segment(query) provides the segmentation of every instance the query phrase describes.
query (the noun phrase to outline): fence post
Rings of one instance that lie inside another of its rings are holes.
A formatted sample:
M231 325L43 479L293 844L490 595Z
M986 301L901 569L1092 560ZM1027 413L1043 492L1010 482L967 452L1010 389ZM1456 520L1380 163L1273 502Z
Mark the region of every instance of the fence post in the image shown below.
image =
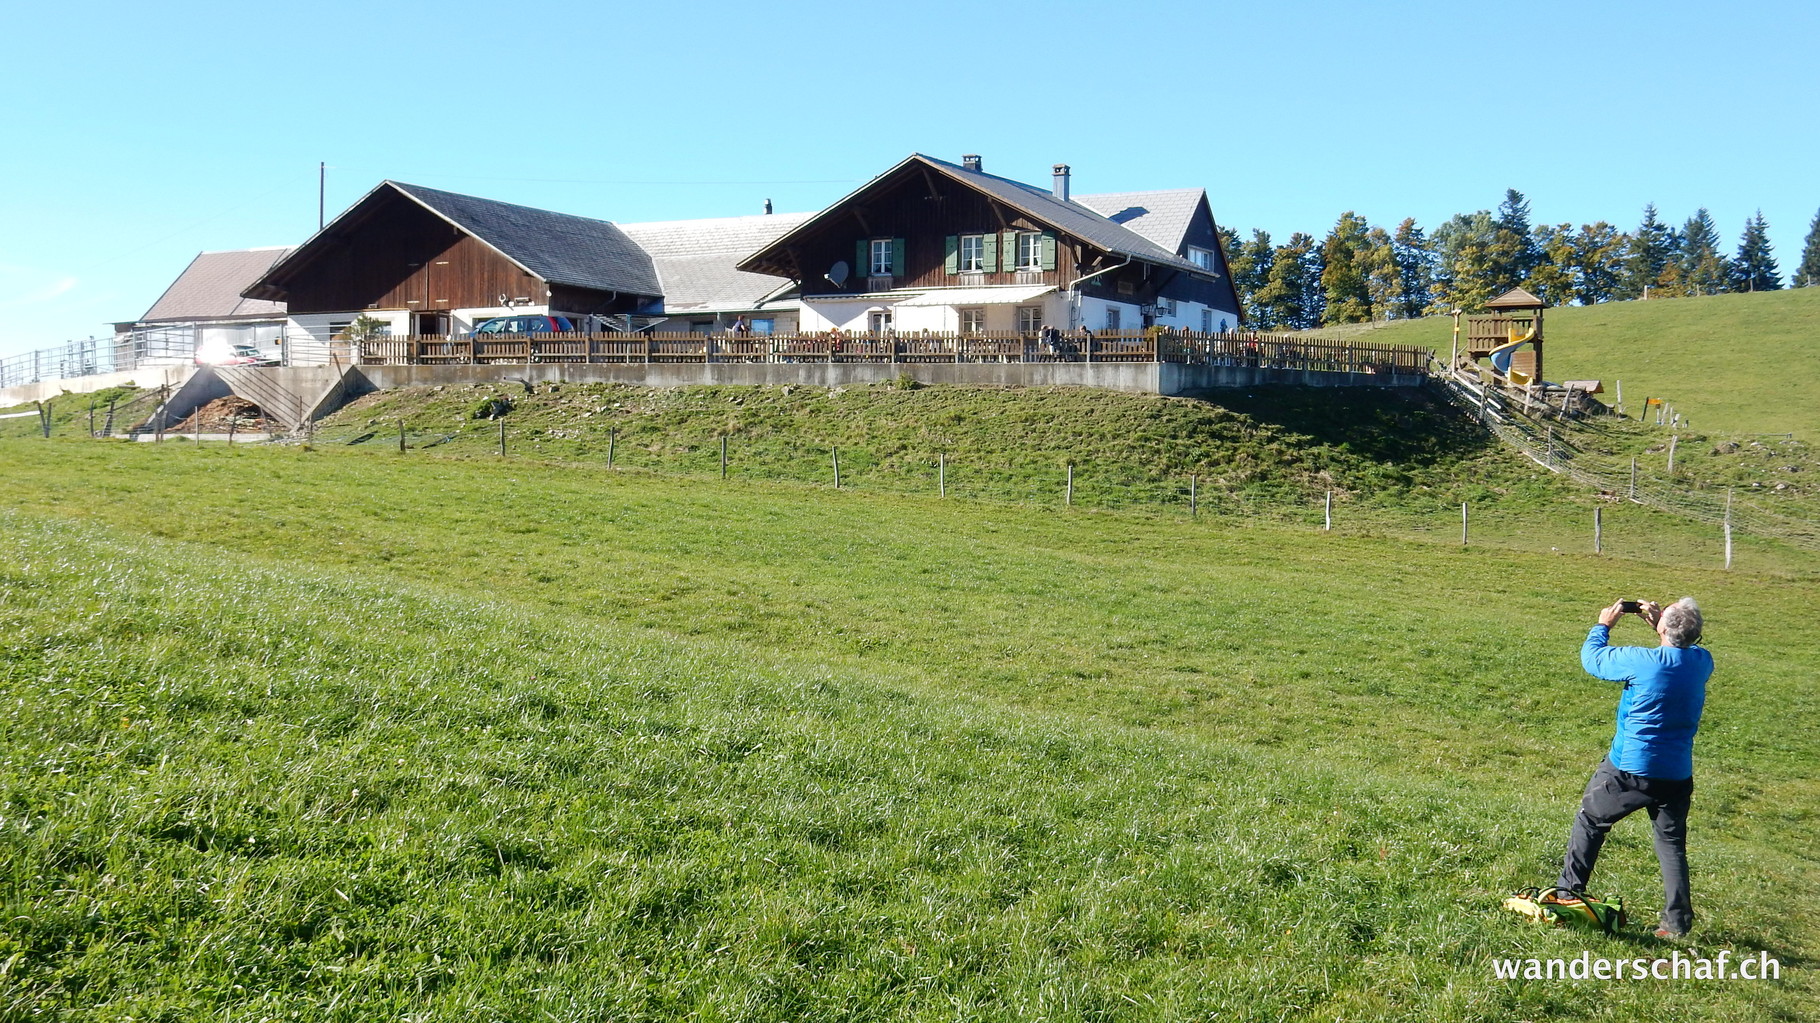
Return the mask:
M728 473L728 438L724 433L720 439L720 459L721 479L726 480Z
M499 454L504 457L507 453L506 432L506 424L504 418L499 419Z
M1073 478L1073 467L1072 463L1068 463L1067 468L1067 473L1066 496L1065 500L1066 506L1071 507L1073 502L1074 483Z
M227 443L230 448L233 446L236 432L238 419L235 417L229 419L229 425Z
M88 434L92 440L95 433L95 403L92 398L88 413Z
M1637 469L1637 459L1634 455L1631 461L1631 466L1629 490L1629 500L1635 503L1636 497Z
M1462 502L1462 537L1461 542L1463 547L1467 546L1469 534L1469 514L1467 502Z
M1332 490L1327 490L1325 500L1324 525L1324 531L1330 531L1332 524Z
M1546 446L1545 465L1552 470L1554 468L1553 455L1552 432L1552 424L1549 424L1546 429Z
M607 465L610 470L614 465L617 432L616 428L610 428L609 441L609 448L607 461Z
M1190 483L1190 505L1191 517L1198 516L1197 486L1198 480L1198 475L1191 474Z
M399 451L401 454L406 452L406 438L405 425L401 418L398 422L399 434Z
M1674 471L1674 464L1678 439L1678 435L1671 435L1671 442L1669 446L1667 464L1667 471L1671 476Z
M938 494L942 497L946 497L945 478L945 451L938 454Z
M1724 521L1725 561L1725 569L1730 570L1732 566L1733 554L1732 529L1732 508L1733 490L1728 488L1727 500Z
M832 462L834 477L834 485L836 489L840 489L841 485L840 466L838 454L838 446L832 446Z
M200 449L201 417L202 407L198 406L192 414L193 440L193 444L198 451Z
M1593 536L1595 553L1602 553L1602 508L1595 506L1593 520Z

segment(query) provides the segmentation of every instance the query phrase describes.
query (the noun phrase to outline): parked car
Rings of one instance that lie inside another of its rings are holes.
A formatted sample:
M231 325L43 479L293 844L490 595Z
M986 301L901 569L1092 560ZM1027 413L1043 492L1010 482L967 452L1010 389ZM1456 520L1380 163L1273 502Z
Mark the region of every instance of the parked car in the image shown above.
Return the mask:
M545 333L561 333L573 331L575 327L568 317L533 314L519 314L489 319L477 324L471 335L475 337L484 337L500 335L525 335Z
M276 366L281 363L278 358L261 352L256 346L248 344L204 344L195 351L194 361L197 366Z

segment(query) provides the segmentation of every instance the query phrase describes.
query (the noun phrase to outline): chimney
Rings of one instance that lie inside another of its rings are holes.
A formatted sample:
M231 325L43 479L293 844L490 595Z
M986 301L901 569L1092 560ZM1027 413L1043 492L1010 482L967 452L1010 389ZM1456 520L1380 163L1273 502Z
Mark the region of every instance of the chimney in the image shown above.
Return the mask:
M771 215L773 212L773 206L772 201L769 197L764 200L763 211L764 215Z
M962 158L962 164L965 170L976 172L982 172L982 163L980 155L976 154L965 154Z
M1054 164L1053 169L1053 193L1056 198L1064 202L1070 201L1070 167L1066 164Z

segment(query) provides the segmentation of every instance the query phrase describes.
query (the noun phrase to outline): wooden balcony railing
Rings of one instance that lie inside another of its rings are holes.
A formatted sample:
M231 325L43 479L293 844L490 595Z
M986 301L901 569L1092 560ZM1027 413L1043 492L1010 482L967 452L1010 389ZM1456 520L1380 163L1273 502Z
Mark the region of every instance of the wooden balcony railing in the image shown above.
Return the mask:
M1145 332L1049 335L994 332L963 334L930 332L900 333L754 335L644 334L546 334L476 338L395 337L357 343L361 365L615 364L968 363L1172 363L1339 372L1420 374L1426 372L1433 352L1413 346L1381 345L1251 332L1204 333L1153 329Z

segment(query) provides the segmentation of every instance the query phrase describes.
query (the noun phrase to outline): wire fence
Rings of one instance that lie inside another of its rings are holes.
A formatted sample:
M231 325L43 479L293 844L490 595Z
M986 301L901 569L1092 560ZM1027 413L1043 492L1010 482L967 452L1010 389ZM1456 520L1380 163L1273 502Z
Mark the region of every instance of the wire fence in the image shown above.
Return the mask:
M1488 400L1490 393L1464 390L1447 374L1432 376L1445 395L1478 420L1504 443L1544 467L1614 499L1630 502L1685 519L1755 537L1777 540L1809 551L1820 551L1820 522L1810 515L1777 510L1736 493L1736 488L1711 486L1689 478L1640 466L1635 459L1624 461L1595 454L1603 433L1597 419L1582 416L1525 414L1521 406L1511 402L1500 404ZM1678 442L1678 435L1670 434L1670 444Z
M1538 522L1535 512L1491 501L1469 507L1432 494L1324 490L1287 465L1178 472L1105 460L1064 461L1052 452L938 450L939 445L793 443L732 433L708 440L665 433L661 427L553 424L516 420L509 414L496 420L460 419L441 424L383 419L359 425L310 426L290 439L315 445L473 456L528 456L680 478L746 480L944 497L1037 507L1146 511L1346 531L1370 530L1487 542L1538 550L1594 550L1622 545L1615 521L1602 542L1593 523ZM1620 504L1634 504L1709 527L1712 543L1725 532L1820 552L1820 524L1813 517L1767 506L1765 502L1597 454L1600 427L1593 420L1551 419L1543 422L1506 412L1479 419L1499 440L1539 464ZM91 436L125 432L129 419L67 399L57 402L57 414L0 423L0 435ZM190 419L147 437L207 445L258 442L223 429ZM1491 407L1482 396L1447 394L1476 418ZM121 409L147 407L154 390L123 400Z

